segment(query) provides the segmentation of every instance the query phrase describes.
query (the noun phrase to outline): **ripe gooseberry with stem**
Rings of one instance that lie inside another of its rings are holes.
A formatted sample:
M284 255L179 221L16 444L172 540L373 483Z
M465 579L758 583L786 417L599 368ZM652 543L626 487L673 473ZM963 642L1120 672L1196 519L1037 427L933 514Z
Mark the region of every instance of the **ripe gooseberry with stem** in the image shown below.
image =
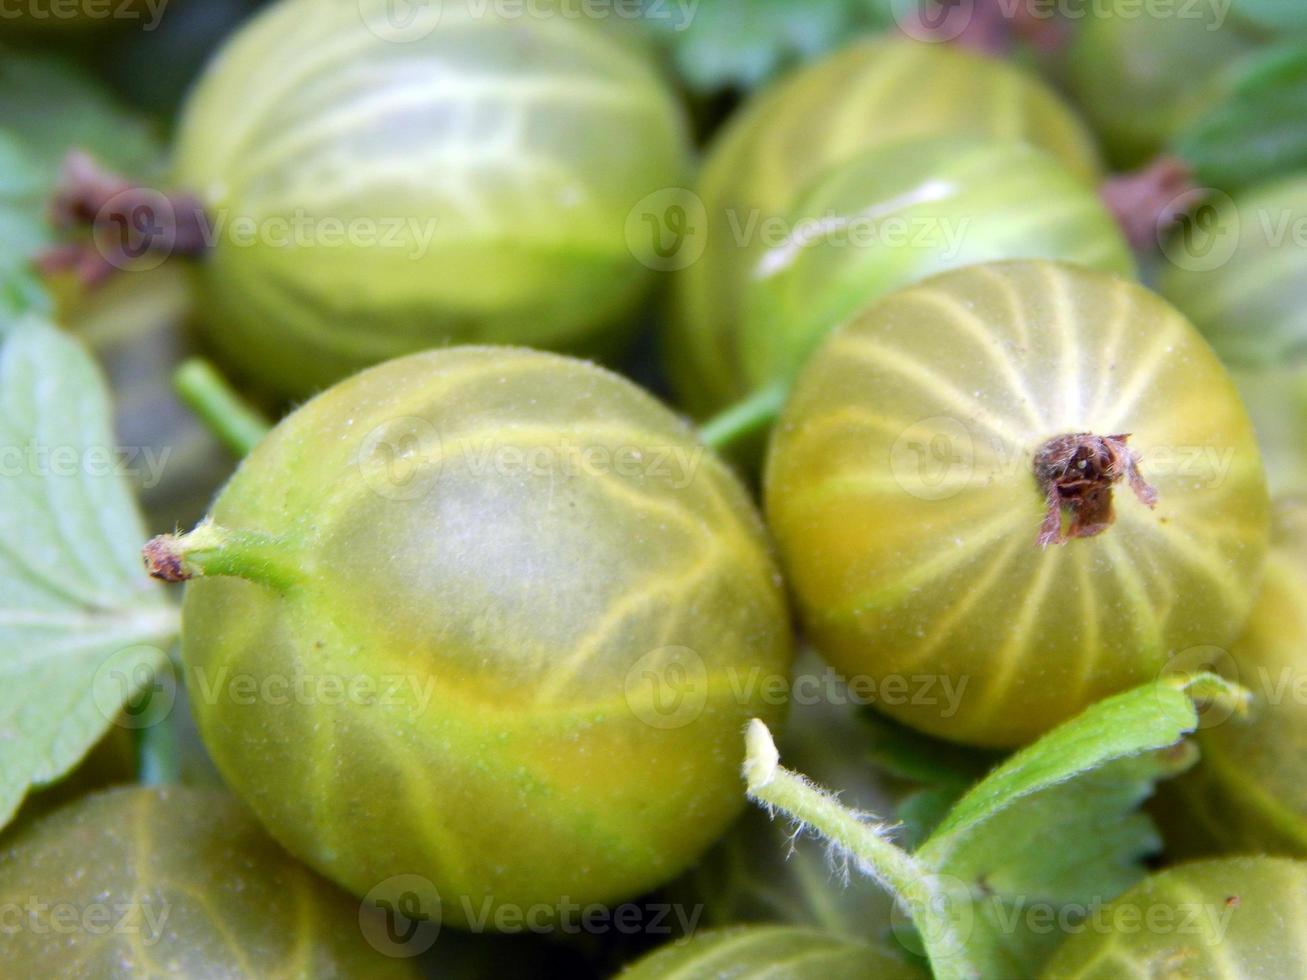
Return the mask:
M116 788L87 796L9 832L0 854L0 899L5 908L26 913L8 917L0 941L6 975L18 977L90 976L263 977L353 976L415 978L413 961L385 942L384 926L360 911L359 903L313 873L283 851L237 801L222 791L173 786Z
M717 410L748 394L741 348L745 294L754 270L799 194L819 175L864 152L905 140L937 136L993 138L1029 143L1047 152L1089 186L1097 180L1100 162L1090 133L1056 94L1017 66L945 45L883 36L864 39L798 70L759 93L727 124L708 152L696 190L707 212L703 255L673 277L674 307L665 341L667 369L680 400L697 415Z
M181 193L168 197L74 166L60 199L68 221L93 223L105 261L134 268L160 260L152 249L195 256L202 337L231 371L276 394L303 396L371 364L443 343L501 343L592 353L614 350L653 275L627 244L626 221L642 198L680 182L688 163L688 136L682 111L650 55L633 40L573 17L525 17L468 1L418 6L396 18L388 0L324 3L313 0L278 0L241 28L224 46L189 95L178 127L172 180Z
M1181 315L1143 287L1100 273L1047 261L1011 261L953 270L892 294L860 311L829 337L800 375L772 438L765 476L766 510L808 637L846 677L930 676L965 686L959 698L878 705L908 725L957 741L996 747L1023 744L1102 697L1155 677L1173 654L1199 644L1224 644L1238 632L1255 598L1266 548L1268 495L1250 422L1220 361Z
M626 899L683 871L741 809L739 731L752 712L781 715L792 641L781 586L760 519L738 482L679 419L627 380L580 361L519 348L449 348L387 362L338 384L284 419L244 462L194 533L153 541L146 552L157 575L190 578L183 607L182 658L200 732L225 779L291 852L360 895L394 874L423 874L439 891L445 921L465 925L504 906L535 908Z
M1091 913L1093 918L1065 941L1043 971L1044 980L1076 980L1130 975L1204 978L1230 980L1246 977L1300 977L1307 966L1301 940L1304 925L1300 911L1307 884L1307 864L1283 858L1239 857L1182 864L1154 874L1124 894Z

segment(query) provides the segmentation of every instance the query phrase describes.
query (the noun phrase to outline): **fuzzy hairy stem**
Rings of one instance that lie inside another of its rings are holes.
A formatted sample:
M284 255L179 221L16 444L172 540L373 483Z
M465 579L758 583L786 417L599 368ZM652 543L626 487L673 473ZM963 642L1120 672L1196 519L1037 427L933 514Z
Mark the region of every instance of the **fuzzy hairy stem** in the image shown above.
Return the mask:
M270 423L235 391L227 380L208 362L199 358L193 358L184 362L175 372L173 380L175 390L183 401L226 448L239 458L246 456L270 431Z
M836 852L848 857L861 871L881 884L905 909L921 936L938 980L959 980L979 975L967 961L963 936L959 934L948 911L959 896L947 894L940 876L891 841L884 825L869 822L864 816L842 805L834 795L821 789L802 776L779 766L779 755L769 730L759 718L750 721L746 734L746 759L743 770L749 798L772 811L779 810L802 826L817 832Z

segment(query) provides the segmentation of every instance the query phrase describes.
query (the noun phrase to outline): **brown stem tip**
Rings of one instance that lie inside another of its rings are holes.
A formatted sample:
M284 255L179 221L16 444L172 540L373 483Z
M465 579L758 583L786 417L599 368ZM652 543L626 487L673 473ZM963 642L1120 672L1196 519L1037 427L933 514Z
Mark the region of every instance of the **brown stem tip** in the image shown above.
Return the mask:
M151 577L172 583L185 582L194 576L185 566L180 546L180 538L176 535L166 534L155 537L144 546L142 553L145 566Z
M85 286L98 285L118 271L153 266L169 256L201 257L208 249L213 234L201 202L191 194L161 191L135 184L104 169L86 153L75 150L67 155L50 206L50 222L71 239L57 244L37 259L39 268L47 274L71 270Z
M1033 469L1037 481L1046 498L1047 512L1037 539L1041 548L1053 543L1061 544L1071 538L1091 537L1103 532L1114 522L1112 487L1125 477L1138 499L1152 509L1158 500L1157 491L1144 480L1139 470L1137 454L1126 445L1129 434L1099 436L1089 433L1076 433L1052 438L1042 445L1034 456ZM1068 516L1067 527L1062 527L1063 510Z

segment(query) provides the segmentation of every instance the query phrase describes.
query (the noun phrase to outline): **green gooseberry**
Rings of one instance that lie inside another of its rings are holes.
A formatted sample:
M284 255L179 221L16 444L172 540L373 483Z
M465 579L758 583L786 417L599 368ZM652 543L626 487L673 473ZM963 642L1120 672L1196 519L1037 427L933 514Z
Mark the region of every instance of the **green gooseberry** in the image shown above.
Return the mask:
M1307 756L1307 500L1291 497L1275 502L1272 539L1264 584L1245 629L1218 666L1253 692L1258 702L1249 717L1224 719L1201 730L1196 737L1202 753L1199 764L1180 778L1162 785L1158 810L1169 848L1187 854L1246 852L1307 856L1307 782L1301 767Z
M1224 91L1226 71L1263 43L1257 32L1227 15L1229 10L1213 4L1193 4L1186 15L1177 15L1177 8L1155 13L1132 0L1112 0L1095 8L1095 15L1079 18L1065 62L1065 82L1073 97L1096 130L1112 163L1119 167L1138 167L1165 148L1184 126L1218 101Z
M664 945L630 966L619 975L620 980L716 980L727 977L737 980L768 977L784 977L788 980L924 980L926 972L887 951L822 930L798 927L757 925L711 930L696 934L687 941Z
M831 169L802 194L786 220L791 236L761 256L746 296L740 349L747 382L754 387L793 376L830 330L867 301L935 273L979 262L1013 258L1056 258L1128 277L1136 275L1132 253L1112 215L1091 187L1052 157L1028 144L990 138L932 137L875 149Z
M272 841L247 811L223 791L176 787L122 787L85 797L8 834L0 851L0 907L9 911L0 938L0 956L7 976L52 978L205 977L415 977L411 960L384 954L389 947L364 930L359 904L296 862Z
M1302 909L1307 898L1307 865L1285 858L1239 857L1183 864L1154 874L1115 900L1094 910L1054 955L1043 973L1044 980L1116 980L1128 976L1206 980L1298 977L1307 972L1307 954L1303 950Z
M1233 640L1253 605L1267 545L1269 502L1251 423L1223 366L1190 324L1164 301L1137 284L1079 267L1039 259L973 265L933 277L865 307L834 332L801 372L773 435L765 476L766 511L809 639L834 666L850 678L933 677L952 684L954 695L880 707L907 725L955 741L991 747L1022 745L1095 701L1155 677L1178 651Z
M1186 314L1228 364L1251 369L1307 363L1307 305L1303 295L1307 277L1307 176L1295 176L1230 197L1222 195L1203 205L1163 248L1168 260L1158 275L1158 290Z
M212 62L187 101L177 140L174 174L178 186L198 195L214 238L198 271L205 338L232 369L281 394L303 395L388 358L448 343L500 343L589 352L611 348L653 275L628 244L627 220L642 198L680 183L688 161L688 135L681 110L646 49L575 16L527 17L466 0L396 10L390 0L324 4L315 0L280 0L240 29Z
M223 776L289 850L359 895L394 875L420 874L439 892L444 921L469 926L504 909L546 916L550 907L627 899L680 873L721 833L742 808L740 731L750 716L781 717L792 638L781 585L760 519L738 481L681 420L626 379L581 361L521 348L452 348L396 359L341 382L284 419L244 462L214 504L209 522L182 539L160 538L146 550L157 573L175 579L199 573L184 595L182 652L186 683L201 734Z
M796 71L759 93L729 122L708 153L696 190L706 211L702 255L674 276L674 309L666 337L667 367L681 400L696 414L708 413L747 394L740 345L744 296L753 271L768 247L784 239L784 216L794 205L798 194L823 172L863 152L902 140L943 135L1005 138L1043 148L1079 178L1092 184L1099 174L1097 153L1090 135L1057 95L1018 67L946 45L885 36L866 39Z

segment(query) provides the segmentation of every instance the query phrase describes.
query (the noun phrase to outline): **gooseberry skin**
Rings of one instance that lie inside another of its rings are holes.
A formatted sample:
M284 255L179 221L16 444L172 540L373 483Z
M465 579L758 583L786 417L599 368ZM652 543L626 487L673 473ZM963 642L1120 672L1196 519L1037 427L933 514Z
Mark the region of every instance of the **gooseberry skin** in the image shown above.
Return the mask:
M686 942L666 944L634 963L619 975L620 980L663 980L672 976L682 980L715 980L728 976L734 980L782 976L795 980L923 980L925 973L888 953L841 936L816 929L775 925L759 925L711 930L696 934Z
M745 299L746 317L740 343L748 383L753 387L793 376L827 333L858 308L896 288L948 269L981 262L1015 258L1054 258L1133 278L1136 268L1129 245L1095 191L1053 158L1028 144L996 139L939 137L897 143L859 156L827 172L802 194L786 222L795 237L761 257Z
M948 46L885 36L861 41L799 70L764 90L730 121L707 154L696 190L706 209L708 223L703 255L674 277L674 307L665 342L668 372L682 403L699 415L719 408L747 394L739 346L744 294L753 269L768 246L769 224L786 214L803 188L824 171L868 150L902 140L942 135L1009 138L1041 147L1090 184L1099 174L1097 151L1087 130L1054 93L1018 67Z
M501 16L494 6L454 3L418 6L400 38L387 0L324 4L310 0L281 0L244 26L212 63L187 102L177 141L174 180L204 201L217 237L199 271L205 337L231 368L282 394L305 395L355 371L395 356L450 343L503 343L572 351L606 351L650 282L651 271L636 259L626 240L626 219L644 195L682 182L688 159L688 136L680 108L644 48L575 18Z
M1092 912L1093 918L1063 943L1044 970L1044 980L1116 980L1123 976L1194 978L1221 980L1302 976L1307 967L1302 945L1304 900L1307 896L1307 864L1283 858L1240 857L1183 864L1154 874L1112 902Z
M250 814L226 793L208 789L123 787L85 797L10 833L0 854L0 898L8 909L43 909L36 920L10 918L0 940L6 976L52 978L221 977L302 978L349 977L416 978L411 960L388 957L369 946L360 928L358 903L295 861L271 840ZM66 913L71 907L82 915L83 928L70 928Z
M1220 195L1198 207L1190 228L1181 228L1165 250L1168 259L1158 277L1158 291L1186 314L1228 364L1250 370L1307 364L1307 304L1303 286L1307 281L1307 250L1293 232L1307 221L1307 177L1297 176L1231 196Z
M1219 360L1181 315L1141 286L1099 273L1047 261L1012 261L957 269L897 292L857 313L829 338L800 375L772 439L765 477L766 512L807 634L821 653L848 677L947 679L966 686L960 697L883 698L878 707L911 726L956 741L994 747L1022 745L1100 698L1153 678L1176 652L1232 640L1252 606L1267 544L1267 492L1251 425ZM1123 434L1159 498L1151 510L1123 480L1115 488L1115 522L1100 533L1040 548L1035 541L1049 504L1031 469L1035 452L1050 440L1073 433Z
M624 378L577 360L516 348L453 348L394 360L339 383L284 420L244 463L216 501L211 517L219 525L279 540L277 564L304 570L287 591L236 578L199 578L188 585L183 608L183 656L200 732L222 774L290 851L359 895L394 874L422 874L437 886L446 923L461 924L484 908L555 906L562 897L582 904L626 899L677 874L716 838L741 808L742 727L753 714L780 717L792 638L782 591L761 521L732 473L704 450L686 424ZM299 674L400 681L394 705L244 697L223 678L249 676L257 682Z
M1064 61L1066 85L1076 103L1095 128L1113 165L1124 168L1139 167L1167 146L1182 128L1219 100L1226 86L1228 70L1263 43L1257 34L1213 6L1196 5L1186 16L1153 15L1127 0L1111 0L1092 16L1080 18Z
M1202 753L1198 766L1160 787L1158 815L1164 827L1169 850L1185 854L1270 853L1307 857L1307 781L1302 766L1307 757L1307 704L1301 699L1307 670L1307 499L1276 500L1271 543L1263 587L1242 636L1231 645L1229 661L1221 664L1258 699L1248 718L1231 718L1200 731L1195 737Z

